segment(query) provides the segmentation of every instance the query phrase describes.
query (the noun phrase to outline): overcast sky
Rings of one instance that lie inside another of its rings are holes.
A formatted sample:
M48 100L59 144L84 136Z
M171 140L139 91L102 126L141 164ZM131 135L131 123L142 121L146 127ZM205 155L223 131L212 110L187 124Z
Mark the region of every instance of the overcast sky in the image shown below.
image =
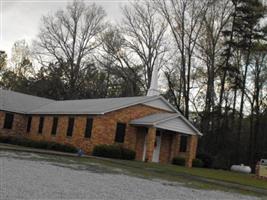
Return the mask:
M10 55L11 50L13 43L17 40L25 39L29 42L38 34L38 30L40 25L40 19L42 15L46 15L48 13L52 13L61 8L63 8L72 1L56 0L0 0L1 5L0 14L1 19L0 22L0 50L4 50ZM120 20L121 14L120 7L127 4L128 0L85 0L86 3L90 4L94 2L95 3L102 6L106 10L108 19L112 21L116 21Z

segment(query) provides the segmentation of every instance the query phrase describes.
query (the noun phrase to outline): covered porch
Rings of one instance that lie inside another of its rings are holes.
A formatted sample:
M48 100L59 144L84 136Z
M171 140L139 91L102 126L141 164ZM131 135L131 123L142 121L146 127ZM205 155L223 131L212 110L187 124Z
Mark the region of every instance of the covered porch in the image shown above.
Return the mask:
M173 158L177 156L184 157L186 162L185 165L188 167L192 167L192 162L196 155L198 136L202 134L186 120L182 115L170 113L158 113L160 114L155 114L131 121L130 125L136 126L138 130L136 140L136 159L142 161L155 162L166 163L170 163Z

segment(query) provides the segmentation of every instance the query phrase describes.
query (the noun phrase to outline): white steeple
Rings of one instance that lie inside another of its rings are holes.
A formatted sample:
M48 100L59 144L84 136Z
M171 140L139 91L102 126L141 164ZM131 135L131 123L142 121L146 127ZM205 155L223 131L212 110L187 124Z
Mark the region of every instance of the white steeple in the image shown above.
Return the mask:
M155 62L154 68L153 69L152 76L151 80L150 87L147 93L147 96L156 96L160 95L160 92L158 90L158 62Z

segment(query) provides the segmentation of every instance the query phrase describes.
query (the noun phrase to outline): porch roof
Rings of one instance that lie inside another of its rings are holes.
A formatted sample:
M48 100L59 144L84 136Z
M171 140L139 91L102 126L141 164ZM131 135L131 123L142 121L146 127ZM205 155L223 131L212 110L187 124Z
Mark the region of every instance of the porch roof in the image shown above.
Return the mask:
M181 115L176 113L156 113L158 114L154 114L137 119L131 121L130 124L138 126L145 126L158 128L160 129L172 131L184 134L191 135L202 135L187 119Z

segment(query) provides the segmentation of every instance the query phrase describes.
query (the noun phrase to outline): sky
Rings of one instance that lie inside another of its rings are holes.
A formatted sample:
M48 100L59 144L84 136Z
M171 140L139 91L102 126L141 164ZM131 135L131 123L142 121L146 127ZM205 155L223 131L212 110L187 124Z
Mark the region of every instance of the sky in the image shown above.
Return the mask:
M44 15L51 13L53 13L59 9L64 8L68 3L72 2L68 0L0 0L0 50L4 50L10 56L12 47L15 41L25 39L29 44L37 36L40 25L40 18ZM130 2L127 0L84 0L87 4L95 3L102 6L106 10L107 14L107 19L115 22L121 20L121 13L120 8Z

